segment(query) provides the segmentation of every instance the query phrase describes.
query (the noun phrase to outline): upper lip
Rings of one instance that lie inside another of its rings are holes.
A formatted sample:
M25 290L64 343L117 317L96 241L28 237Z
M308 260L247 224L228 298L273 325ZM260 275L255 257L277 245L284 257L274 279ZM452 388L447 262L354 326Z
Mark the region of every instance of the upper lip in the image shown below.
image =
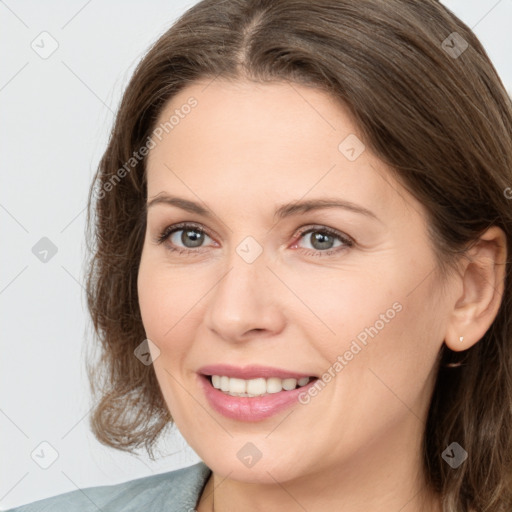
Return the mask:
M226 364L214 364L201 367L198 371L201 374L210 376L212 375L225 376L243 379L245 380L259 378L269 378L274 377L283 379L292 378L298 379L306 377L311 377L314 375L272 367L256 365L252 365L243 367L237 367Z

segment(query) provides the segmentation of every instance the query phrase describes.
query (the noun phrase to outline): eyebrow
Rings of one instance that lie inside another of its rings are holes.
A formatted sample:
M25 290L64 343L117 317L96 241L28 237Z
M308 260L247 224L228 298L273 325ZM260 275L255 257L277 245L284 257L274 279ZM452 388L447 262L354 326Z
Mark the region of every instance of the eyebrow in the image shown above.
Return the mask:
M320 209L337 208L341 208L352 212L361 214L380 221L376 215L368 209L354 203L336 198L322 198L320 199L302 200L294 201L279 206L274 213L274 218L283 219L295 215L301 214ZM147 202L146 208L148 209L159 204L165 204L177 207L186 211L210 218L214 216L210 210L200 204L193 201L164 193L162 193Z

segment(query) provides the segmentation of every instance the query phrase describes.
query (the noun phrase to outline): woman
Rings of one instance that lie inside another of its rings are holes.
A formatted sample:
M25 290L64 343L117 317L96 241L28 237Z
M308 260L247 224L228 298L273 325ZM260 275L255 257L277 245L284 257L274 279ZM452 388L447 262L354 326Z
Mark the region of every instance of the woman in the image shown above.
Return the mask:
M85 489L16 509L21 511L52 510L345 511L503 511L511 509L512 349L510 343L511 278L507 262L512 232L512 216L509 200L512 181L512 104L492 64L472 31L437 1L381 0L204 0L187 11L144 57L126 90L90 196L90 213L94 213L94 253L88 281L89 308L104 352L99 368L91 370L91 383L101 398L91 419L98 440L122 450L150 449L173 421L203 462L191 467L114 486Z

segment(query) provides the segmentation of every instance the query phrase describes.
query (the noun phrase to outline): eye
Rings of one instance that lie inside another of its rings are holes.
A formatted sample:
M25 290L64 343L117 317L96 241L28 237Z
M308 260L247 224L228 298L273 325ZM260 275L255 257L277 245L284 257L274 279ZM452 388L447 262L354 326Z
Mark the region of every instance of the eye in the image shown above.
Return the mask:
M169 250L181 252L198 252L193 250L201 247L206 238L211 239L207 233L198 225L187 223L179 224L167 227L155 240L157 244L167 243Z
M299 233L301 239L303 239L310 243L310 248L313 249L309 254L324 256L338 252L354 245L354 241L347 236L330 228L323 226L318 226L304 230ZM297 247L296 243L293 247Z
M189 223L181 223L165 228L163 231L154 241L158 244L166 244L168 250L175 251L179 253L198 254L200 249L204 248L204 243L208 238L211 242L212 239L201 226ZM325 226L316 226L307 228L299 232L299 238L309 242L310 247L302 247L307 255L322 256L328 256L346 249L353 246L355 243L350 237ZM297 241L291 248L295 248L298 246Z

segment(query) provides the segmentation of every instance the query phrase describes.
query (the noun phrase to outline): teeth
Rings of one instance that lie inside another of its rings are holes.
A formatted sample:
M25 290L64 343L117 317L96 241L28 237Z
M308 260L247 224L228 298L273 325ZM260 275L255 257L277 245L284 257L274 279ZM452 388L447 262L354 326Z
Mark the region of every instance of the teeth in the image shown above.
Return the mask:
M266 379L266 389L267 393L274 393L282 391L283 387L282 386L282 380L278 378L270 378Z
M246 393L246 381L242 379L236 378L230 378L229 381L229 392L234 393Z
M297 384L297 379L289 378L291 379L284 379L282 382L282 387L286 390L292 390L296 388Z
M220 378L220 389L225 392L229 391L230 390L229 377L223 376L222 376Z
M241 381L245 387L245 391L240 392L245 392L252 395L259 395L263 394L267 392L267 386L266 379L262 378L258 378L250 380L246 381L242 380Z
M232 396L237 396L250 397L261 396L282 391L283 389L288 391L305 385L311 380L308 376L297 380L293 378L282 379L273 377L271 378L258 378L247 380L225 376L211 375L213 387L222 391Z

